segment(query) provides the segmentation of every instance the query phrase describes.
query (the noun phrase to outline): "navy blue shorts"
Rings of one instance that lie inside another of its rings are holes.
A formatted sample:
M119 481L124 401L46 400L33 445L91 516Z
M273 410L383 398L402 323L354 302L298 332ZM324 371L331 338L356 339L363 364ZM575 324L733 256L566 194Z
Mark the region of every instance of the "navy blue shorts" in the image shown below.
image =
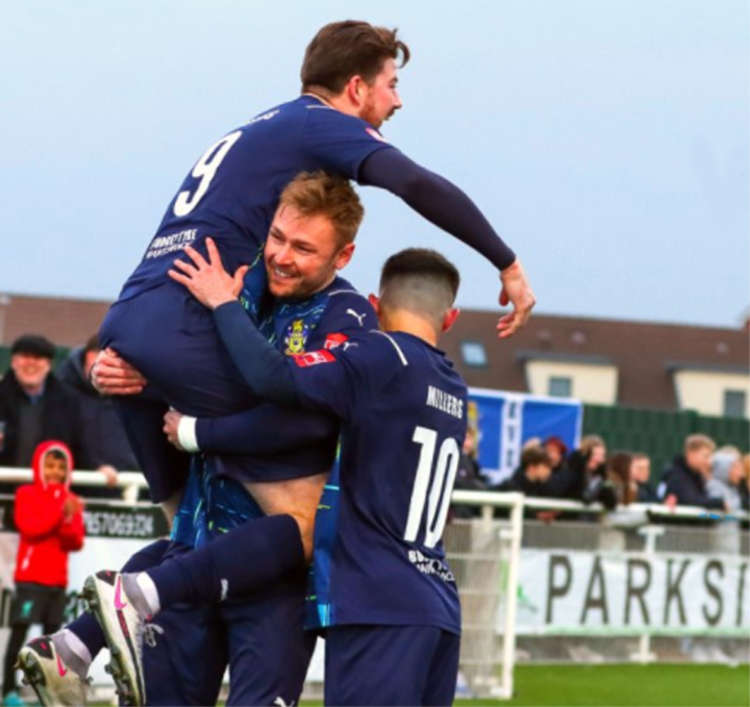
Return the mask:
M196 416L220 416L245 410L255 403L217 334L211 312L200 304L181 286L170 282L128 300L117 302L109 310L100 328L99 337L102 346L110 346L143 373L150 385L139 396L114 396L114 400L139 464L149 484L152 501L165 501L184 485L190 459L169 444L162 432L163 416L170 405L184 413ZM242 457L235 457L237 464L242 464Z
M147 624L143 644L143 660L147 705L213 705L217 703L222 680L227 664L227 643L225 630L215 607L175 605L159 613L151 624Z
M226 705L266 705L281 704L292 705L298 702L315 645L316 635L303 629L306 577L306 570L302 570L261 592L254 594L248 602L221 604L220 611L228 637L228 649L230 665L230 691Z
M223 674L228 664L230 672L230 691L226 705L273 705L279 698L288 705L298 702L315 643L315 635L303 629L307 569L303 568L289 574L276 583L250 595L242 602L225 602L215 606L195 606L177 605L158 613L145 635L143 654L147 705L199 705L216 704ZM165 556L185 552L186 547L173 544Z
M349 625L331 627L325 632L325 705L451 705L454 699L458 667L460 636L435 627L423 626Z

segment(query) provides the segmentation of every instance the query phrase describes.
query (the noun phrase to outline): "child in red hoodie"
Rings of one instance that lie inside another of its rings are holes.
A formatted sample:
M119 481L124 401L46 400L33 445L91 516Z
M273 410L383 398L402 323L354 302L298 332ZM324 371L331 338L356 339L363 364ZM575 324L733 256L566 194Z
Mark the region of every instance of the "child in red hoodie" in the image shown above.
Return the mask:
M18 487L15 496L14 521L20 536L14 579L16 590L11 611L11 632L6 651L2 691L4 705L20 705L24 703L18 697L14 666L17 655L24 642L30 623L42 623L45 635L57 631L62 621L65 606L69 552L80 550L83 545L84 529L81 500L69 490L73 464L71 452L64 443L54 440L41 442L35 450L32 463L35 482Z

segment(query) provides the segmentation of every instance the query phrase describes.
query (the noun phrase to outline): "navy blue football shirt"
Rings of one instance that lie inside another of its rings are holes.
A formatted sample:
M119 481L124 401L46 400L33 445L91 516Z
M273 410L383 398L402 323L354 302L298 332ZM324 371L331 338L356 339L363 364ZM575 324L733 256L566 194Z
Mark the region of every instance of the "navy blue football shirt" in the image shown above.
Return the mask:
M441 540L466 428L466 385L442 351L407 333L372 331L335 349L311 352L294 357L293 374L299 399L306 406L333 412L342 420L340 457L324 491L316 518L314 561L308 614L310 626L353 624L429 625L460 634L460 609L454 577L446 562Z
M204 458L205 475L194 466L173 527L173 538L186 545L199 545L216 532L221 533L249 519L263 516L262 511L239 482L254 481L280 481L328 472L333 466L338 429L330 426L331 436L313 442L309 440L310 419L302 420L287 408L261 405L233 415L211 418L199 418L196 422L196 436ZM304 300L274 299L263 315L259 329L270 343L287 356L299 355L310 350L331 350L377 326L377 318L371 304L343 278L337 276L327 287ZM274 452L264 451L268 437L273 437ZM236 454L243 455L241 464L233 463ZM308 430L294 429L301 424Z
M369 123L328 107L315 97L304 95L264 112L211 145L198 160L170 203L158 229L148 246L141 262L125 284L119 298L128 299L146 290L170 282L166 274L176 256L187 244L201 249L204 238L209 235L216 240L226 269L232 273L239 265L251 263L256 259L267 234L281 191L298 172L322 169L356 180L361 162L375 151L391 147ZM246 304L253 304L263 291L265 283L259 277L259 282L250 284L245 295ZM263 276L262 268L252 272Z

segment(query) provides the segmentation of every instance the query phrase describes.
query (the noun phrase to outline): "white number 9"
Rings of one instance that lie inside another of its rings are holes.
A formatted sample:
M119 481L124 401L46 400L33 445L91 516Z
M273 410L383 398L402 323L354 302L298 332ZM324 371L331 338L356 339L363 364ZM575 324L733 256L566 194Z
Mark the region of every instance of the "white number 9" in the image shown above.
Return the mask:
M227 135L207 149L198 161L191 172L192 176L201 180L192 196L189 190L182 191L177 195L173 208L174 214L179 217L185 216L191 212L205 194L218 168L230 149L241 136L242 132L238 130Z

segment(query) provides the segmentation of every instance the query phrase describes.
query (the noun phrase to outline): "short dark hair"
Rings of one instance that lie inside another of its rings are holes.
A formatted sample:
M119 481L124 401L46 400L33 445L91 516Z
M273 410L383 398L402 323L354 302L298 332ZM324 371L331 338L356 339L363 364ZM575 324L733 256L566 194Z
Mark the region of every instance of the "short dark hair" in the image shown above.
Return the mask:
M31 334L26 334L19 337L12 343L11 350L11 356L18 353L31 355L50 359L54 359L55 347L48 339L41 335Z
M454 300L460 284L460 276L456 267L441 254L435 250L420 248L408 248L390 256L386 261L381 271L380 284L381 290L392 280L399 277L416 275L427 276L443 280L448 286Z
M405 65L411 56L408 46L396 37L397 30L374 26L364 21L347 20L328 24L321 28L306 48L300 74L303 91L313 86L319 86L334 94L341 93L351 76L360 75L368 84L372 82L381 70L386 59L390 58L397 59L400 53L402 57L401 67Z
M66 454L59 449L53 448L45 453L44 458L48 457L52 457L54 459L65 461L67 467L68 458Z
M551 467L551 461L547 452L543 447L537 446L531 446L524 450L521 457L521 467L524 469L528 468L529 466L543 464Z
M446 311L453 305L460 281L458 270L444 256L433 250L411 247L389 257L383 267L380 279L380 300L382 307L392 309L404 309L428 318L439 332Z

